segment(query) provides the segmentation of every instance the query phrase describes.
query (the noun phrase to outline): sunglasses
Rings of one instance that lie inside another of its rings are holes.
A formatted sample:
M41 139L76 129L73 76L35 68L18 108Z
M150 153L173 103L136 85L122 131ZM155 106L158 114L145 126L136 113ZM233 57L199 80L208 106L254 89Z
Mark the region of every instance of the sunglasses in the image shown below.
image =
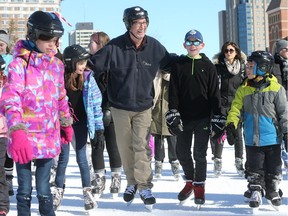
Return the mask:
M234 53L235 50L233 49L226 49L225 52L226 53L230 52L228 53Z
M195 45L193 46L198 46L202 43L199 41L194 41L186 40L185 43L185 45L190 46Z

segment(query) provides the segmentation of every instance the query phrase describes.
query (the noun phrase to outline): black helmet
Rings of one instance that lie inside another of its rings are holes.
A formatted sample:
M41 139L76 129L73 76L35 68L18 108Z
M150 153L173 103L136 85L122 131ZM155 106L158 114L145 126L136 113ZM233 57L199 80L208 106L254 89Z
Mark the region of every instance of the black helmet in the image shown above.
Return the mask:
M128 8L124 10L123 19L123 23L124 21L127 30L131 30L130 29L134 20L139 19L146 19L147 25L148 27L149 23L149 19L147 11L142 8L138 6L136 6L134 7Z
M259 75L262 76L266 73L271 73L274 63L274 58L272 54L266 51L255 51L251 53L251 54L247 59L247 61L253 61L257 64L254 69L254 74L255 76Z
M35 42L39 37L41 35L53 38L54 37L60 38L63 34L64 33L64 29L60 20L55 13L52 13L40 11L36 11L28 18L27 25L27 38L32 41Z
M0 54L0 71L3 71L5 69L6 65L6 64L2 56Z
M89 53L86 50L86 49L79 45L74 44L65 48L63 52L63 58L65 66L68 70L72 72L76 70L76 63L82 60L88 60L90 57Z

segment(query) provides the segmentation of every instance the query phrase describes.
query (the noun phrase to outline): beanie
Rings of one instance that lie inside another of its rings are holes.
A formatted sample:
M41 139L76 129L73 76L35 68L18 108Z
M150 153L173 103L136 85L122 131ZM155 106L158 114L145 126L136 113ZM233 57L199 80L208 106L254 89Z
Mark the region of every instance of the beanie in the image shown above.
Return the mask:
M7 46L10 46L9 36L6 34L0 34L0 41L1 41L7 44Z
M275 49L276 53L278 53L283 49L288 47L288 41L286 40L281 39L283 40L278 40L276 43L276 51Z

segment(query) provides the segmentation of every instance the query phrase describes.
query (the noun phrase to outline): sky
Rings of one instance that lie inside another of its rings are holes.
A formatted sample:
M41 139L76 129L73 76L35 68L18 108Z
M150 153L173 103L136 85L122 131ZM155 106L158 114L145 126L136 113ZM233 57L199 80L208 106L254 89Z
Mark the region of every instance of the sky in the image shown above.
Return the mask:
M90 215L95 216L99 215L112 216L201 216L245 216L249 215L274 216L287 216L288 208L288 178L287 171L283 172L283 179L280 184L280 188L282 189L284 194L282 204L278 212L273 209L263 197L263 203L258 211L252 211L248 204L244 202L243 195L247 188L247 180L238 175L234 166L234 148L230 146L225 141L222 157L223 162L222 175L216 179L213 173L213 166L211 150L210 147L207 152L207 178L205 187L206 201L198 211L193 199L188 200L182 205L180 205L177 196L184 186L184 182L181 178L178 182L173 178L167 156L165 158L163 167L162 178L158 180L153 180L154 187L151 189L156 198L156 202L151 213L146 210L143 203L137 193L131 205L127 206L122 197L127 183L123 174L122 176L120 192L116 198L113 198L109 191L111 180L111 172L107 153L105 150L106 182L106 188L103 195L97 201L98 207L91 211ZM84 207L80 176L80 172L77 164L74 150L71 148L68 166L66 172L66 184L64 198L60 207L56 214L58 216L78 216L87 215ZM33 190L31 212L31 216L39 216L38 209L38 203L35 190ZM17 215L16 210L16 196L10 197L11 205L11 210L8 215L11 216ZM15 194L17 187L17 176L15 172L14 183L14 188ZM165 145L167 155L167 142ZM154 167L154 159L151 166ZM181 168L180 174L184 174Z
M196 29L202 33L205 45L202 51L210 58L220 51L219 38L218 12L226 9L225 0L203 0L199 1L183 0L170 1L158 0L147 0L143 1L137 0L106 0L102 1L94 0L86 0L82 1L76 0L64 0L61 4L61 12L68 22L72 24L72 28L64 23L65 33L62 39L62 48L68 47L68 32L75 30L75 26L77 22L94 22L94 29L106 32L112 38L116 37L126 32L126 29L122 20L124 10L129 7L140 6L148 12L150 23L147 31L147 35L154 37L162 43L170 53L187 54L183 46L184 37L187 32L192 29Z

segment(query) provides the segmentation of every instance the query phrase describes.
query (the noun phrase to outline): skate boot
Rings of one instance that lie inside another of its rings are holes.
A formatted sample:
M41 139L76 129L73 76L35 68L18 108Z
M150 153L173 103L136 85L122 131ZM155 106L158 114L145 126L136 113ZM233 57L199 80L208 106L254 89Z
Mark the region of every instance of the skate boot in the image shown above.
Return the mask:
M171 163L171 169L174 177L176 181L178 181L180 177L179 172L179 161L177 160L173 161Z
M254 208L259 208L259 207L262 203L262 190L263 192L261 185L252 185L252 184L249 186L251 193L252 191L251 196L249 202L249 207Z
M55 186L55 180L56 176L57 166L52 166L50 172L50 185L51 187Z
M193 182L194 192L194 202L197 206L198 211L205 202L205 182Z
M126 188L124 193L123 196L124 201L127 202L127 206L128 206L132 203L135 196L135 194L137 190L137 185L128 185Z
M8 186L8 190L9 196L13 196L14 195L13 184L13 175L6 175L6 181Z
M156 159L155 164L155 178L158 179L162 177L162 162L161 161L157 161Z
M245 171L243 167L243 163L241 158L235 158L235 164L236 170L239 175L239 176L244 177L245 175Z
M64 189L63 188L55 187L52 190L53 203L53 207L54 211L57 211L59 208L63 199L64 191Z
M149 210L150 211L152 211L153 206L156 202L156 200L152 193L151 189L147 188L149 189L144 189L140 191L139 190L140 197L142 200L145 206L145 208Z
M90 175L91 185L93 185L93 181L94 182L96 177L94 171L93 166L91 165L89 165Z
M192 180L186 180L186 183L184 187L180 192L178 195L178 200L182 203L190 197L193 193L193 184Z
M265 198L266 198L268 203L276 210L279 211L279 207L282 203L282 198L281 200L282 195L281 197L282 193L280 196L280 192L272 191L273 192L266 193ZM280 189L281 193L283 192Z
M215 177L219 177L222 173L222 170L221 172L222 168L222 159L216 158L214 158L214 173Z
M93 207L97 207L97 203L95 201L94 196L93 196L91 187L84 187L83 190L84 203L84 207L86 211L93 209L95 208Z
M92 182L91 187L92 185L92 193L98 198L102 195L104 190L105 190L105 187L106 179L104 175L102 176L101 176L97 173L95 173L95 178Z
M118 173L113 173L111 177L111 180L110 193L112 193L113 198L117 197L121 187L121 175Z

